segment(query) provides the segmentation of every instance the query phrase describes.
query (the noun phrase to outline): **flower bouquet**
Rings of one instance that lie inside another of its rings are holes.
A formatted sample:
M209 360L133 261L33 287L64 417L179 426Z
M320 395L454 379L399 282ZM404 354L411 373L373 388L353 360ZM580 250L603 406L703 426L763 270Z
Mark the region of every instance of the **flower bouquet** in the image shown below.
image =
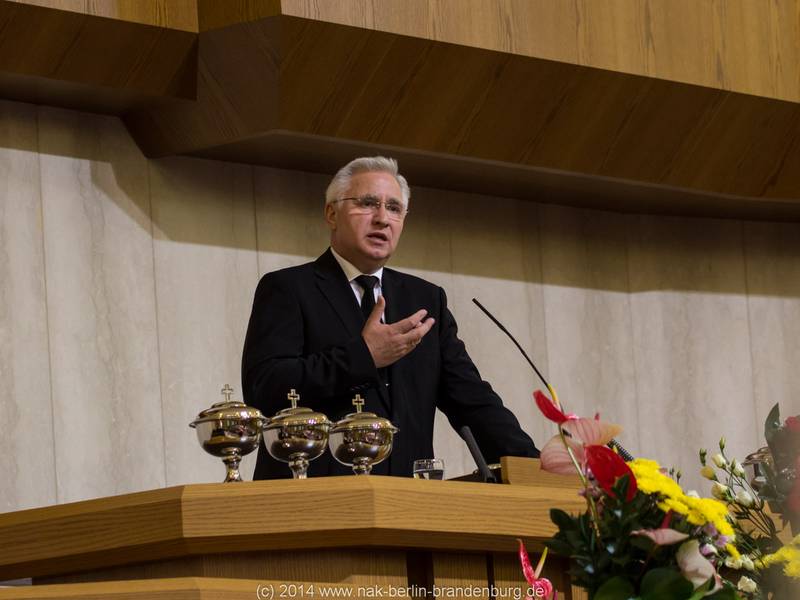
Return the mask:
M800 416L791 416L781 423L779 407L777 403L770 412L765 422L764 431L771 459L761 464L765 477L765 483L758 491L760 497L768 502L772 511L780 516L784 524L790 523L794 535L800 534Z
M765 476L761 481L755 477L752 483L746 479L744 467L737 459L726 455L724 437L719 443L719 451L709 459L706 450L700 450L701 474L712 482L712 494L727 506L734 518L735 546L739 556L730 556L724 561L729 575L738 577L738 587L741 597L755 600L800 598L800 534L785 544L781 538L789 538L776 524L773 515L779 516L785 529L787 523L791 523L794 535L800 533L797 528L800 511L800 482L797 477L798 463L800 459L800 418L790 417L781 423L778 405L774 406L766 420L765 434L771 457L760 464Z
M570 574L574 584L587 589L591 600L661 600L732 599L737 597L737 588L720 573L727 559L742 558L737 548L734 525L725 502L685 493L677 482L653 460L637 459L628 463L607 446L621 430L619 426L563 412L551 387L552 400L538 390L534 395L536 403L545 417L557 424L558 432L541 450L542 468L550 472L566 474L578 472L587 509L580 515L571 515L558 509L551 510L551 518L559 530L545 545L551 550L570 559Z

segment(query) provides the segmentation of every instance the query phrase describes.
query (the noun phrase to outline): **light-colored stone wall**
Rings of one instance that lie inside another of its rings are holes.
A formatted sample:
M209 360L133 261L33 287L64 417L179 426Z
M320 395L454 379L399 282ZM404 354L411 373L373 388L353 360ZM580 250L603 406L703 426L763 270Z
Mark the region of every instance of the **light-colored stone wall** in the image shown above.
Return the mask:
M262 273L315 258L328 244L321 211L325 175L192 159L145 160L117 119L3 101L0 105L0 386L0 512L189 482L221 480L222 464L202 453L187 422L214 401L225 381L239 388L241 349L254 289ZM517 351L470 302L476 296L514 332L573 412L601 415L626 427L620 440L632 451L682 468L690 485L698 485L695 451L725 435L739 457L761 444L761 423L771 405L780 400L785 414L800 412L800 225L624 215L430 189L415 189L401 247L391 265L445 286L462 335L477 365L541 446L553 432L531 405L531 391L540 386ZM448 476L474 468L461 442L439 414L435 452L446 459Z

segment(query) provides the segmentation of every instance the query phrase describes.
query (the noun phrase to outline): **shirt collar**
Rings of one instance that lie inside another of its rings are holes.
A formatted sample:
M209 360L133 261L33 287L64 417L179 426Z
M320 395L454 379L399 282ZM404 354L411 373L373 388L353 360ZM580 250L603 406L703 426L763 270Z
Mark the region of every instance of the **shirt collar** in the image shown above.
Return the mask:
M357 277L362 274L361 271L339 254L331 247L331 251L334 257L342 269L349 282L352 282ZM383 266L381 267L373 273L366 273L367 275L371 275L377 277L381 283L382 281Z

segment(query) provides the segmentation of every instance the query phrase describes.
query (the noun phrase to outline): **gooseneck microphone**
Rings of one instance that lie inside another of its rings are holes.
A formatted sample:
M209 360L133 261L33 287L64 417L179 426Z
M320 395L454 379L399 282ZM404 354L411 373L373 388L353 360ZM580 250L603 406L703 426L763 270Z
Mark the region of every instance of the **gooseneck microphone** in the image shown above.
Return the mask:
M469 426L464 425L458 431L460 435L467 445L470 452L478 468L480 474L484 482L491 483L496 483L496 479L489 468L484 457L479 448Z
M474 297L472 301L501 331L507 335L519 350L530 365L551 395L554 395L551 387L533 362L522 347L510 332ZM608 444L609 448L616 449L620 456L627 462L635 458L613 438ZM564 410L562 403L562 411Z

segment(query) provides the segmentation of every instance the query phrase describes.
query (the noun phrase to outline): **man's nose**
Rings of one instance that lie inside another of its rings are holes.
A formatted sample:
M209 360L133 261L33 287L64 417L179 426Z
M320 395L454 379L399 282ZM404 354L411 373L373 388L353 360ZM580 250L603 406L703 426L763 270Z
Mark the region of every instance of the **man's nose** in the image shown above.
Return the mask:
M388 224L388 211L384 202L381 202L377 208L377 209L373 211L373 223Z

